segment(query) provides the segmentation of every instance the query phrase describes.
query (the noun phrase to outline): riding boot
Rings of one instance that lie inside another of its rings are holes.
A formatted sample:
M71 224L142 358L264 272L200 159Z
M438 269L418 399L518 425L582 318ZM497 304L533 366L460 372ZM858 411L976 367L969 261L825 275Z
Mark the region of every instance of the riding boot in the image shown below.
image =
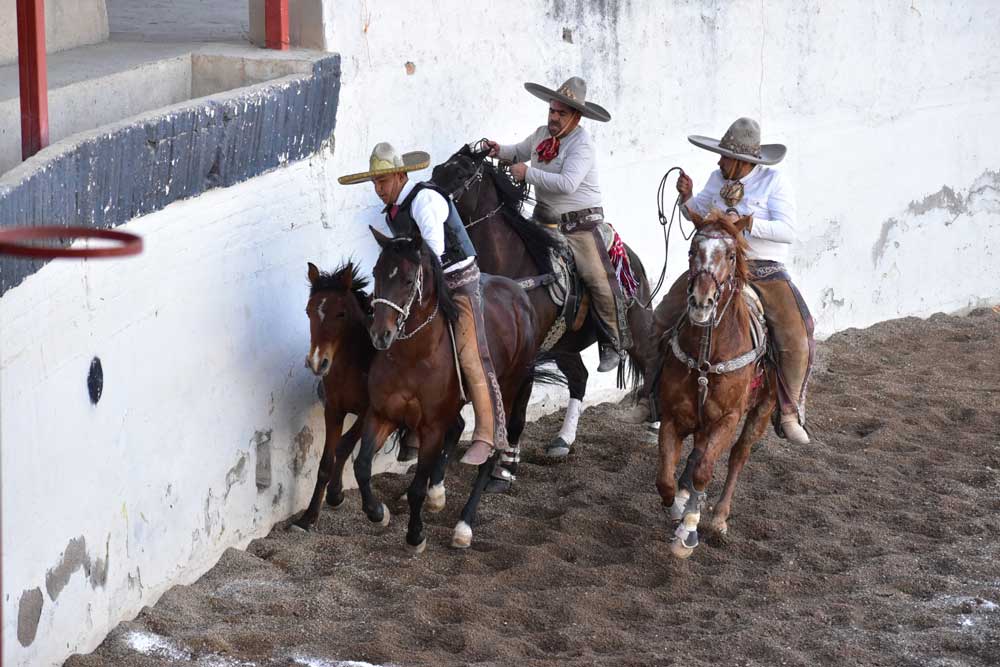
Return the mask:
M480 284L480 274L476 263L446 275L445 279L459 312L458 320L455 325L456 347L467 397L472 401L475 417L475 424L472 443L460 461L474 466L486 462L494 449L507 450L507 433L501 392L488 347L482 310L482 296Z

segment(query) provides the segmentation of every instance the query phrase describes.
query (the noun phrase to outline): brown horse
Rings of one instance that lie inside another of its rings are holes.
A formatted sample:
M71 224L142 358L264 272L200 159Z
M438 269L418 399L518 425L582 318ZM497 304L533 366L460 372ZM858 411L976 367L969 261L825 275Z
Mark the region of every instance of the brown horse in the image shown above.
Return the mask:
M322 378L324 389L325 444L317 475L317 480L309 507L292 525L305 530L311 529L318 519L325 490L327 505L338 509L344 502L342 483L343 469L360 436L364 417L369 406L368 371L376 352L369 335L367 321L371 298L365 291L367 282L350 262L332 273L321 272L314 264L308 263L310 295L306 309L310 322L310 349L305 365ZM444 508L445 498L443 490L444 465L443 461L432 477L435 491L430 497L428 509L437 512ZM343 424L348 413L358 417L347 433L343 433Z
M485 272L514 279L525 284L525 279L534 279L528 293L537 316L539 346L562 315L559 308L549 295L548 289L536 288L547 283L553 271L550 252L560 244L557 236L534 221L525 219L519 211L526 192L485 159L489 149L475 151L468 146L464 146L445 162L434 168L432 180L441 188L451 193L476 249L479 266ZM588 373L579 353L597 341L596 328L591 318L587 318L574 330L567 331L553 348L558 368L567 379L570 393L570 404L560 436L546 448L546 454L555 457L565 457L576 434L576 422L586 390ZM650 341L651 310L633 305L627 312L635 343L628 356L632 388L636 396L646 396L648 392L638 390L656 353ZM642 263L632 250L628 249L630 263L639 281L637 300L643 304L650 300L650 290ZM512 473L516 473L516 456L514 464L503 464ZM495 484L502 490L509 485Z
M369 331L377 350L369 374L370 407L366 415L358 460L369 461L396 427L406 427L418 434L419 448L416 472L407 493L411 511L405 543L418 553L426 547L421 512L434 465L449 453L461 431L460 411L463 404L460 382L449 326L457 320L457 309L446 288L440 263L414 229L411 237L389 238L371 229L382 250L374 269L374 313ZM538 337L535 315L525 291L511 280L483 274L481 283L487 339L506 411L509 443L515 446L524 427L524 417L532 385ZM453 534L452 545L463 549L471 544L474 519L479 500L497 460L496 453L480 467L471 494ZM386 509L375 497L370 484L370 472L355 465L365 511L371 521L382 521Z
M679 522L670 548L676 557L687 558L698 544L697 529L715 462L726 449L731 447L726 483L712 521L712 528L725 535L736 481L750 453L751 447L763 434L776 403L776 383L773 365L765 362L766 330L755 300L743 293L748 278L743 231L751 221L748 216L733 225L715 210L704 219L695 217L696 233L692 239L689 255L688 309L660 341L662 361L657 387L661 421L659 431L659 463L656 483L664 505L671 507L672 520ZM694 445L678 484L682 487L678 492L675 474L684 438L694 433ZM738 440L732 445L736 429L743 415L747 418Z

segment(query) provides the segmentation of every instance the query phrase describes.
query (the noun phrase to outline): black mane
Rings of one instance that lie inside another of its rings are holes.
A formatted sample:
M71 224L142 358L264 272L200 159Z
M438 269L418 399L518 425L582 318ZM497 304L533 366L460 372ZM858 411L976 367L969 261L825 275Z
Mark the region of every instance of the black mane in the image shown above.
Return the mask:
M343 276L346 271L351 271L351 285L350 289L364 312L369 308L371 296L365 291L369 284L368 279L360 274L358 266L352 262L348 262L332 272L320 272L317 279L311 283L310 298L323 291L334 291L343 292L342 286Z

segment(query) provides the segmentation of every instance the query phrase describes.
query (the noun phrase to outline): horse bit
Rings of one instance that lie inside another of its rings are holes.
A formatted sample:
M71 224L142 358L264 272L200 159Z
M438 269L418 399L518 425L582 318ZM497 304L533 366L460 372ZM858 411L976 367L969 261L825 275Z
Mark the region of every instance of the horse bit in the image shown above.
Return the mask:
M411 338L435 319L439 309L439 304L436 300L434 309L428 318L414 330L408 333L404 332L404 326L410 315L410 311L415 300L419 305L422 301L423 266L418 266L414 283L405 305L401 307L389 300L381 298L372 299L372 307L380 303L388 306L398 312L396 340L406 340Z
M463 182L453 191L450 194L451 199L457 204L458 200L467 193L474 182L478 182L476 201L478 202L482 185L484 162L480 162L471 176ZM481 222L491 217L502 209L504 205L503 200L496 208L482 216L464 225L465 229L470 229Z

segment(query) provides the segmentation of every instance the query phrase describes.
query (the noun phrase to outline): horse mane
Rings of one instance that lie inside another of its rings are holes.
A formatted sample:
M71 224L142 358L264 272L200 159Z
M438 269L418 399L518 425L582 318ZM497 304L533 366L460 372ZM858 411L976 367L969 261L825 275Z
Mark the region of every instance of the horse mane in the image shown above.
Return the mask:
M439 310L446 321L452 324L457 322L459 311L444 280L444 272L439 259L421 238L401 237L395 237L385 242L382 248L383 252L389 252L421 266L421 257L427 257L431 266L432 278L437 296Z
M734 224L726 220L726 214L714 207L704 218L704 222L698 229L698 233L713 229L718 229L732 237L735 243L736 253L736 265L734 275L735 279L743 285L749 281L749 268L746 256L748 245L744 235L738 230Z
M506 171L500 169L486 161L484 168L491 178L496 188L502 208L501 212L504 218L524 243L528 253L541 273L548 273L553 271L551 251L560 248L559 239L536 221L525 218L521 212L523 203L527 198L527 185L517 185Z
M370 309L371 295L366 292L369 282L367 278L360 274L358 265L350 260L331 272L320 272L318 278L311 284L310 293L310 298L323 291L334 291L343 292L342 283L345 272L351 271L351 283L350 290L364 313Z

